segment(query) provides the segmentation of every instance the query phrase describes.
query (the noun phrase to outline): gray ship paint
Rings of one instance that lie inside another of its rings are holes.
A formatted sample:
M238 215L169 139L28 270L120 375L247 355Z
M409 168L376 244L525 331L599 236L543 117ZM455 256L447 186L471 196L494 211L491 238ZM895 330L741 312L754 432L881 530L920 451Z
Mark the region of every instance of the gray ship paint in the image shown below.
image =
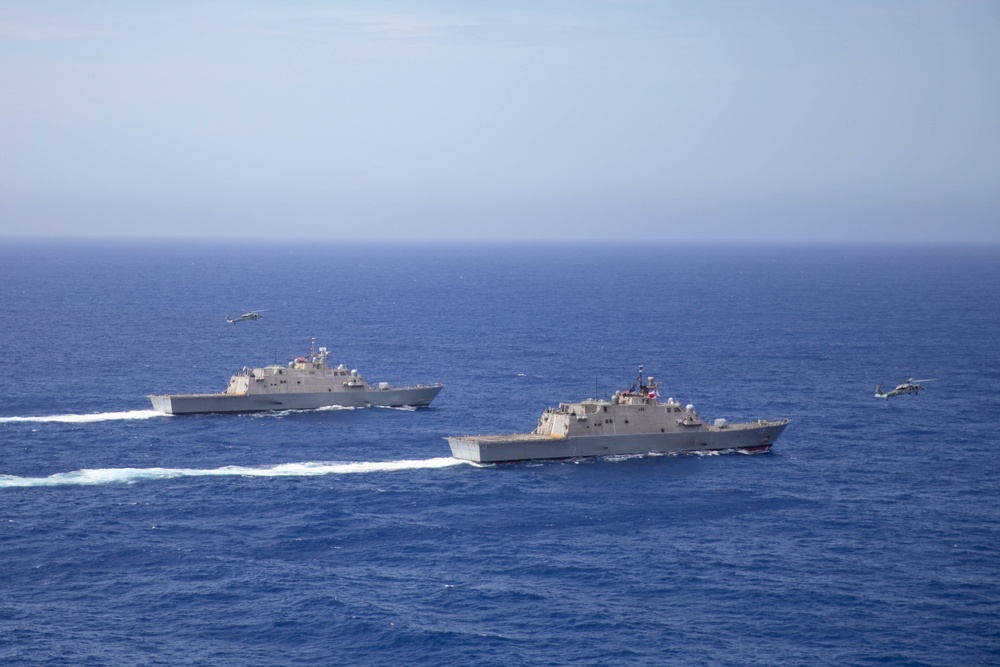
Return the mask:
M327 364L328 350L323 346L316 351L311 348L309 357L300 357L283 366L271 365L261 368L245 368L232 376L224 393L155 395L150 396L153 409L168 414L189 414L223 412L252 412L257 411L313 409L328 407L424 407L429 405L444 386L439 384L392 387L385 381L373 387L355 370L349 370L342 364L334 368Z
M630 390L616 392L610 401L591 399L576 403L563 403L544 412L533 432L524 434L447 437L453 457L483 463L614 455L735 449L765 451L771 447L789 423L787 419L773 421L763 420L731 424L720 418L710 425L703 422L691 404L683 407L673 399L659 400L658 385L651 376L644 384L640 365L639 376Z

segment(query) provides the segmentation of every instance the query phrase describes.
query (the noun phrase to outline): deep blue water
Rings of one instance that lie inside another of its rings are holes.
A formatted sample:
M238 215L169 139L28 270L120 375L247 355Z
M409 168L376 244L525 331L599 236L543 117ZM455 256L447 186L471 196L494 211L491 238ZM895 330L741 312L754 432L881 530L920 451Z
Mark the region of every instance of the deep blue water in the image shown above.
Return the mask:
M1000 662L1000 248L941 247L619 245L465 246L179 244L6 244L0 252L0 662L13 665L665 665L986 665ZM631 381L639 364L708 419L791 418L792 424L769 455L653 456L477 467L451 460L443 435L530 430L546 406L612 392ZM446 383L432 409L151 417L147 393L220 390L242 366L286 361L307 351L311 337L371 381ZM877 401L872 392L910 377L933 378L922 395ZM225 315L267 308L261 321L227 325Z

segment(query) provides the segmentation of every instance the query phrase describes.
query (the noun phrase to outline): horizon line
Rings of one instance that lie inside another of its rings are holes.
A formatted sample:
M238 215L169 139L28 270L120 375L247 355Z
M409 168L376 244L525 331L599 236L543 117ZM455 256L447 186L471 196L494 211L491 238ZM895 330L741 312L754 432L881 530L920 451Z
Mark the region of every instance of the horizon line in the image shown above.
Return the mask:
M372 237L354 236L347 237L306 235L284 236L244 236L235 238L231 235L145 235L131 234L111 235L63 234L56 235L0 234L0 244L17 242L37 244L82 243L96 244L105 243L125 244L134 243L175 243L179 245L213 244L222 243L249 245L273 244L282 246L300 244L305 241L322 245L342 243L361 245L383 244L387 245L456 246L479 246L500 244L516 246L531 245L571 245L576 247L598 245L624 246L639 243L647 245L790 246L840 246L849 247L882 246L914 247L925 246L1000 246L1000 240L995 239L925 238L902 239L784 238L731 238L723 239L703 237L677 238L636 238L568 237L548 236L539 238L494 236L474 237Z

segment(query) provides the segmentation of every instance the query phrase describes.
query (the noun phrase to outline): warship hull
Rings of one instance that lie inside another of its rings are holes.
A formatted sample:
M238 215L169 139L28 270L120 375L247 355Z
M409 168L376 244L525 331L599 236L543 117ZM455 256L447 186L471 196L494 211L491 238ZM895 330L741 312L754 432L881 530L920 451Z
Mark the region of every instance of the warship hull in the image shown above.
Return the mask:
M374 407L427 407L441 390L444 385L433 385L384 389L324 392L267 393L238 395L224 393L200 394L150 395L153 409L166 414L189 414L239 412L253 412L279 410L305 410L335 407L353 408Z
M453 457L480 463L493 463L617 455L729 450L767 451L788 425L788 420L751 422L731 425L722 428L706 427L701 429L662 433L615 434L560 437L553 435L532 434L447 437Z

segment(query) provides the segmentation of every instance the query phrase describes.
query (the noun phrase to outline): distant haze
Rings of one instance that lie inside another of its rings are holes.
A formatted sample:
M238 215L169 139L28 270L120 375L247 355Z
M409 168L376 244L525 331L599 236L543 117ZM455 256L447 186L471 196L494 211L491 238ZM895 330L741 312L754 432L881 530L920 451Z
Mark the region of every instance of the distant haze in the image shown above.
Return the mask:
M0 237L128 236L358 239L604 239L920 241L1000 242L1000 3L990 1L664 2L636 0L577 2L194 2L158 3L11 0L0 7Z

